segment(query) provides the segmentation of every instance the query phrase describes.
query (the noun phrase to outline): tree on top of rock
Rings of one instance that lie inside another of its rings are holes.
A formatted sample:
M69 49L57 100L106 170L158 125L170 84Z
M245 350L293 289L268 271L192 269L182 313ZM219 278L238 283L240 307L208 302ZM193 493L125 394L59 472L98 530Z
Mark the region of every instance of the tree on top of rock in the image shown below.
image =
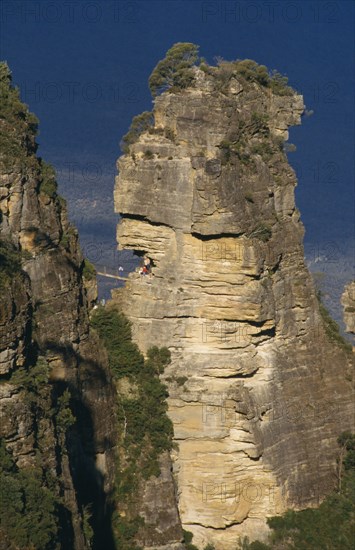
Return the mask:
M198 54L199 46L192 43L175 43L168 51L165 58L158 62L149 79L149 87L154 98L163 91L175 89L178 90L186 88L192 83L194 76L192 68L196 63L198 59Z
M36 116L29 112L28 106L21 101L18 88L13 86L11 72L6 62L0 62L0 162L9 165L19 161L20 158L24 163L28 158L29 154L35 152L37 148L35 141L35 137L38 129L38 120Z

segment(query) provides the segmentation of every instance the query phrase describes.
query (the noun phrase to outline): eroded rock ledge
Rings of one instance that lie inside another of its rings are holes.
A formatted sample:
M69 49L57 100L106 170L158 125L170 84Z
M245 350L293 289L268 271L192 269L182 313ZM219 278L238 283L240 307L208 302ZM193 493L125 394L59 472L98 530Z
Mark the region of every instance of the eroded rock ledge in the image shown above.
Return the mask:
M163 376L169 388L169 413L173 421L178 449L173 456L180 514L184 528L192 532L199 549L211 541L218 550L234 550L239 537L261 538L266 532L265 517L283 512L287 507L298 508L315 505L333 488L337 435L351 426L351 379L349 375L351 356L329 342L325 335L311 278L305 266L302 242L304 230L293 198L296 178L282 147L289 126L299 123L304 107L301 95L278 96L254 83L233 78L225 91L215 91L211 77L196 69L197 86L179 93L164 93L155 100L155 128L142 134L129 153L119 159L115 193L115 210L123 215L117 231L119 249L132 249L151 258L153 275L147 277L131 274L125 288L113 294L133 323L135 340L143 351L152 345L170 347L173 362Z

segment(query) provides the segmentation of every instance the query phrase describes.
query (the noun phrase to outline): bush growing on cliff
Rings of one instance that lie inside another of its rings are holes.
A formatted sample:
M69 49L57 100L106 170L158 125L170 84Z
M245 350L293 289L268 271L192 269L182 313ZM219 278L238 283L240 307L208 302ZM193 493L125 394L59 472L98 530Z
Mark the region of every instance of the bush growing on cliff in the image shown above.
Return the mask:
M31 172L38 178L39 184L39 191L56 200L59 207L63 208L65 204L64 199L57 194L57 184L54 170L51 165L44 162L41 158L37 158L35 154L37 149L35 138L37 134L39 121L35 115L29 111L28 106L20 100L19 88L12 86L12 79L10 70L6 63L0 61L0 162L3 162L6 169L14 166L20 164L22 173Z
M119 409L120 416L124 415L126 419L126 428L125 441L126 445L142 444L144 439L148 438L150 450L147 456L149 460L155 462L160 453L171 448L172 424L166 415L167 405L165 400L168 394L165 386L159 381L159 375L170 361L170 351L166 348L159 349L155 346L148 350L145 361L137 346L131 339L131 325L123 314L112 308L97 308L92 317L92 326L96 329L108 352L109 364L116 381L127 376L137 389L133 395L126 395L121 398Z
M121 146L122 151L126 154L129 152L129 148L131 144L135 143L143 132L147 131L153 127L154 123L154 117L153 113L149 111L146 111L136 116L133 119L128 132L122 139Z
M136 344L132 342L131 325L127 318L123 314L112 308L104 308L100 307L94 313L91 320L92 327L96 329L108 352L109 364L111 370L115 378L118 379L127 376L131 378L137 377L143 368L144 360Z
M55 198L57 195L57 185L55 171L51 165L40 159L41 173L41 180L39 190L40 192L45 194L51 198Z
M251 129L253 134L258 133L266 135L269 135L269 129L268 124L269 118L267 114L265 113L261 113L254 111L252 112L251 121Z
M183 530L184 543L185 543L186 550L198 550L198 549L193 543L192 545L193 534L190 532L186 530Z
M287 77L282 75L276 70L269 71L266 66L260 65L253 60L249 59L242 60L228 61L222 59L218 59L218 64L217 68L211 67L205 64L199 66L205 73L213 76L217 84L217 90L224 91L232 77L242 77L245 81L253 83L254 82L266 88L270 88L274 94L283 96L288 95L293 95L294 91L291 87L287 85L288 81Z
M348 452L342 457L340 467L342 471L342 480L341 489L327 497L318 508L307 509L299 511L288 510L283 516L269 518L267 522L272 531L270 541L266 544L256 541L249 543L245 540L241 548L245 550L318 550L322 549L341 550L353 550L353 541L355 509L355 471L354 467L355 445L355 435L345 431L338 439L338 444Z
M8 542L23 550L34 548L38 550L47 550L55 547L58 533L57 514L58 501L52 492L47 488L42 486L41 472L33 469L18 469L10 453L6 449L4 441L0 439L0 516L1 520L0 531Z
M96 271L95 267L88 259L84 259L82 270L82 274L84 279L88 281L90 281L96 278Z
M261 223L257 225L257 227L247 236L250 238L256 238L262 241L263 242L267 242L272 236L272 232L271 228L262 223Z
M338 439L338 443L341 449L345 451L344 455L341 460L344 468L345 472L350 472L355 470L355 435L348 431L341 433Z
M198 54L199 46L192 43L175 43L168 51L165 58L158 63L149 77L149 87L153 97L167 90L173 91L187 88L194 81L194 74L192 68L196 63L198 59Z
M251 148L251 153L256 155L260 155L264 162L268 162L271 158L274 152L274 150L272 146L269 142L263 141L265 142L261 142L254 144Z
M249 59L243 60L237 60L234 64L236 73L240 75L244 78L249 81L256 82L263 86L267 86L269 81L269 76L268 71L266 66L260 65L254 61Z
M10 243L4 240L0 240L0 289L2 289L9 284L11 280L15 275L21 271L21 255L20 251L16 250L14 246Z
M16 389L20 398L21 410L16 408L16 414L20 414L17 423L21 427L22 415L31 431L27 433L36 457L29 456L32 465L17 467L11 453L6 448L5 443L0 441L0 547L3 537L15 545L7 548L17 548L23 550L54 550L67 544L69 549L72 536L68 529L67 521L71 513L61 495L66 476L62 471L62 458L70 452L68 432L76 421L72 411L72 397L68 388L64 388L63 381L57 386L50 378L50 365L44 356L38 356L36 362L16 367L7 381ZM88 524L85 531L89 533Z
M159 375L170 361L169 349L153 347L149 349L145 361L136 344L132 342L131 324L121 312L112 307L99 308L94 312L91 322L104 344L108 354L109 365L117 384L117 412L120 436L119 447L119 463L116 467L116 503L130 512L123 518L116 510L114 514L113 527L118 547L123 550L137 550L138 546L134 542L134 538L142 524L139 518L135 516L135 500L138 496L141 483L153 475L157 476L160 472L158 459L162 452L171 449L173 430L172 424L166 413L167 409L166 398L168 394L165 386L160 382Z
M352 352L352 347L350 343L346 341L340 333L339 327L335 320L331 316L326 308L322 302L322 295L321 291L317 291L317 297L319 305L319 311L323 321L323 325L326 333L330 341L334 342L336 344L346 352Z
M0 121L1 125L0 140L0 154L6 166L11 165L19 161L28 162L27 153L26 148L34 152L36 148L34 140L38 127L38 120L36 116L29 112L27 105L21 102L18 88L13 87L11 72L8 66L5 62L0 62Z
M281 75L277 70L272 70L270 76L269 80L268 85L271 89L276 95L287 96L293 95L294 91L288 84L288 77Z

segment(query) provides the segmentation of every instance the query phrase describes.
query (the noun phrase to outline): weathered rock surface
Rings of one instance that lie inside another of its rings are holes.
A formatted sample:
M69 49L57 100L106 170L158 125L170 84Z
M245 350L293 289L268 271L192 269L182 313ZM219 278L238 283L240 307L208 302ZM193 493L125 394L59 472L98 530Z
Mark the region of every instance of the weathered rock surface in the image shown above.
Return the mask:
M109 537L103 532L107 522L106 500L114 486L114 452L116 443L115 392L108 370L106 357L95 336L89 332L89 312L88 299L82 275L83 259L78 244L77 231L67 222L65 202L53 190L54 182L45 182L43 164L37 157L33 131L23 121L26 115L18 116L15 107L25 112L25 108L14 99L14 111L6 102L7 95L2 91L1 118L0 122L4 137L0 154L0 242L1 246L0 287L0 436L20 469L40 465L44 472L56 481L53 489L62 500L67 516L61 517L61 547L83 550L91 546L83 530L84 507L92 503L93 521L97 545L101 542L111 549ZM60 425L60 401L67 389L71 398L63 413L75 415L75 423L67 430ZM38 363L48 368L38 375ZM90 301L96 293L92 288ZM23 135L18 131L23 125Z
M0 65L1 102L0 107L0 124L5 136L0 148L0 438L20 469L41 467L44 479L53 479L51 489L60 502L58 545L64 550L111 549L116 547L113 534L112 515L116 506L119 514L125 515L124 505L115 496L118 458L117 389L109 371L107 353L96 335L89 327L89 313L97 299L97 285L91 266L88 270L79 248L77 231L67 220L65 201L57 195L54 175L41 159L36 157L35 131L27 121L33 120L25 106L16 100L16 96L6 84L6 70ZM141 545L159 550L183 550L181 521L178 513L170 454L164 453L159 459L161 474L139 482L138 509L134 509L133 517L140 515L145 519L144 528L140 529ZM0 550L12 548L11 541L1 525L0 532ZM16 116L19 108L22 117Z
M355 334L355 281L353 281L347 285L344 290L341 301L343 306L344 314L344 320L346 327L346 331L350 333Z
M169 388L169 413L173 422L178 449L172 454L180 514L184 528L192 532L198 548L212 542L218 550L234 550L239 537L261 538L266 532L265 517L283 512L287 507L298 508L316 505L334 486L337 448L336 437L352 423L351 356L327 340L312 281L305 265L302 242L304 230L293 199L296 178L280 145L288 136L287 127L300 122L304 102L299 94L279 96L258 85L232 79L228 91L217 91L211 78L198 71L198 86L177 94L165 93L155 100L155 128L142 136L118 162L119 175L115 187L115 209L122 217L116 233L120 249L132 249L151 258L153 276L131 274L125 288L114 292L114 297L132 322L135 340L143 351L153 345L170 347L173 361L163 376Z
M165 452L159 458L160 475L158 477L152 476L146 481L141 483L140 494L140 503L137 502L139 515L144 519L145 525L141 530L141 536L137 536L137 543L147 550L150 548L156 550L184 550L185 546L181 542L183 535L177 507L177 503L174 480L172 474L172 468L171 459L169 453Z

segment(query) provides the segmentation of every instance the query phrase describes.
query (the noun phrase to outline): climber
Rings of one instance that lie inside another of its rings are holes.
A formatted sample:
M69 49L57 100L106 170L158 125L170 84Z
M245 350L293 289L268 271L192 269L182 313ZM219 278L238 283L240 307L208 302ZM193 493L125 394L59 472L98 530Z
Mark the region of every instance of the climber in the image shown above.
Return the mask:
M151 265L150 259L146 256L144 256L143 260L144 262L144 266L148 269L146 270L150 271Z

